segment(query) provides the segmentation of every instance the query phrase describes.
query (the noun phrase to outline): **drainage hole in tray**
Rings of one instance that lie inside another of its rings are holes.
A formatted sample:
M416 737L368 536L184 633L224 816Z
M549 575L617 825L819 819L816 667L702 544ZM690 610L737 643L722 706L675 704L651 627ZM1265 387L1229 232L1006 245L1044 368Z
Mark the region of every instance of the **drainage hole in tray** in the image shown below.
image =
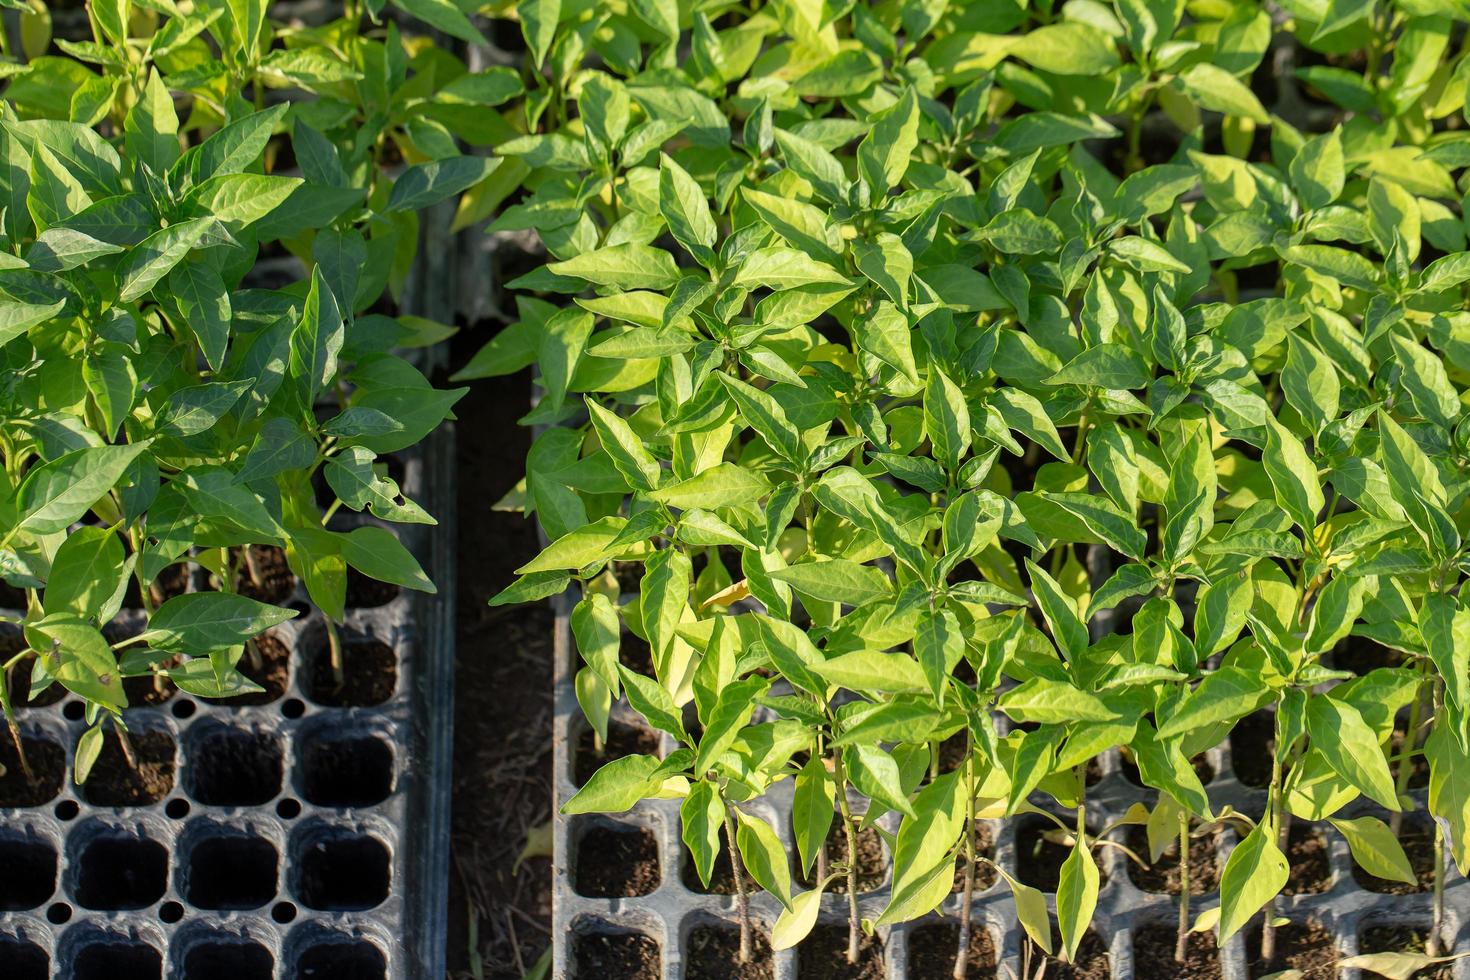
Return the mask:
M368 836L323 834L306 839L297 855L296 866L299 875L297 891L300 902L312 909L338 911L364 910L374 908L387 898L391 880L390 857L387 847L379 840Z
M283 780L283 748L279 738L268 732L227 728L218 728L203 735L188 745L189 765L186 772L191 794L202 804L226 806L257 806L267 803L280 793Z
M82 907L95 910L121 910L146 908L161 899L167 888L168 851L161 842L123 834L110 834L93 838L84 845L79 853L75 898Z
M232 980L273 980L275 964L274 957L268 949L257 943L241 940L222 939L218 941L197 942L189 947L183 958L182 980L216 980L223 977Z
M169 818L177 820L187 817L191 810L191 806L188 800L180 797L176 797L168 801L165 805L165 813Z
M16 938L6 937L0 939L0 962L5 964L5 977L9 980L50 980L50 959L44 947Z
M581 896L602 898L649 895L659 886L661 879L656 839L650 829L639 827L596 825L587 829L578 840L573 887Z
M55 925L60 925L65 923L70 920L72 913L72 909L70 905L64 902L57 902L48 907L46 917L49 922Z
M187 868L186 900L196 907L214 910L245 910L263 907L275 897L277 889L279 858L275 847L270 841L255 837L230 835L200 839L190 850Z
M183 905L176 901L169 901L162 904L158 911L158 916L162 922L170 924L177 923L183 919L185 911Z
M371 943L364 941L345 942L336 941L305 948L298 958L296 976L309 977L313 980L386 980L387 968L385 959L381 951Z
M80 809L80 805L74 800L63 800L57 804L54 810L55 815L59 820L66 821L70 821L74 819L79 815Z
M285 924L294 920L297 914L297 908L292 902L283 901L278 903L272 908L271 915L272 919L278 923Z
M17 911L37 908L46 903L55 892L58 862L57 852L47 841L34 837L0 838L0 911Z
M280 800L277 805L276 810L278 816L283 819L290 820L299 816L302 811L302 807L299 801L289 798Z

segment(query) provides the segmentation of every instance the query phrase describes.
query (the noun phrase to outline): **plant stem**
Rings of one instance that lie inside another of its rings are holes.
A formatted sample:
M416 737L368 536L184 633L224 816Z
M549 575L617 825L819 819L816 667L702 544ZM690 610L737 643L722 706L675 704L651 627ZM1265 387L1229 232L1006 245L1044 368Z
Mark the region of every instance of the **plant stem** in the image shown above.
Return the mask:
M1433 859L1433 907L1430 933L1426 945L1426 954L1431 957L1441 956L1441 936L1444 908L1444 837L1442 824L1436 819L1435 824L1435 837Z
M1279 714L1275 719L1276 740L1272 750L1272 771L1268 809L1269 829L1277 830L1279 843L1284 843L1285 828L1282 821L1281 792L1282 773L1280 737L1281 737ZM1274 961L1276 954L1276 930L1274 924L1277 908L1277 896L1273 895L1266 905L1262 930L1261 961L1268 964Z
M135 771L138 769L138 762L130 739L125 731L120 727L114 727L127 765L131 769Z
M970 945L972 928L972 906L975 883L975 835L976 827L973 747L971 743L972 739L967 729L967 749L965 765L966 816L964 833L965 871L957 952L953 973L954 980L965 980L968 970L968 953Z
M5 715L6 723L24 775L28 783L35 783L35 778L28 760L20 730L16 721L9 691L8 663L5 669L0 670L0 707Z
M1174 955L1176 962L1183 963L1187 961L1190 911L1190 850L1189 813L1181 808L1179 820L1180 880L1179 919L1175 951Z
M1395 789L1396 797L1401 798L1405 795L1412 772L1413 754L1416 744L1426 692L1426 686L1424 682L1427 678L1421 667L1420 683L1410 710L1408 726L1400 746L1397 762ZM1400 836L1403 816L1402 811L1394 811L1390 816L1390 829L1395 837Z
M335 624L330 617L324 617L328 636L329 660L336 688L340 690L345 685L345 677L340 637Z
M750 961L752 944L748 897L746 892L743 862L737 843L731 805L726 804L724 814L725 833L731 856L732 871L735 882L737 911L739 919L740 933L738 959L742 964Z
M847 847L847 889L849 909L849 937L847 955L847 963L857 964L859 952L860 919L857 896L856 834L847 795L847 784L841 749L834 752L837 794Z

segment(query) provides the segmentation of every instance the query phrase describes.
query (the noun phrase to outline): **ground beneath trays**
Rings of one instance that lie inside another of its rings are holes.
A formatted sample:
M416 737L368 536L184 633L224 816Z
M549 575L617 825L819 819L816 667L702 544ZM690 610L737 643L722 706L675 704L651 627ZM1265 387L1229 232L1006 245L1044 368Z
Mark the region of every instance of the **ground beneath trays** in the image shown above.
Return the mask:
M552 616L547 606L490 609L486 601L513 580L513 571L539 551L533 523L518 515L489 509L522 477L530 433L514 424L530 403L530 377L525 373L473 387L455 409L462 422L456 429L457 514L438 513L441 525L457 534L457 608L452 833L455 868L451 874L448 947L448 973L458 980L520 980L550 944L551 877L549 860L539 856L516 864L531 831L551 819ZM461 364L486 340L485 331L471 332L451 350L454 366ZM643 949L605 949L587 950L601 962L624 953L637 959ZM644 974L605 969L591 975L629 978ZM657 976L657 946L653 946L653 976Z

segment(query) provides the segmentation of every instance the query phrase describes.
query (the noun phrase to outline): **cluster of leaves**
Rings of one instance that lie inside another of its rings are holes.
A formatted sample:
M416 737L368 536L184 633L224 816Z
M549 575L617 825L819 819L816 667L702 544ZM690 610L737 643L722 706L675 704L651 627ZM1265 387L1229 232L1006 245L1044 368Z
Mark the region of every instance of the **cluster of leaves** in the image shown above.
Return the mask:
M1228 939L1262 911L1270 960L1289 821L1331 819L1374 875L1414 880L1395 833L1413 765L1426 759L1438 840L1470 871L1470 598L1460 593L1467 567L1470 346L1465 210L1469 60L1450 47L1466 11L1448 0L1113 2L633 3L623 7L524 0L514 7L530 51L526 99L503 115L520 133L496 146L523 188L491 227L537 232L552 260L518 280L520 319L493 339L461 376L493 376L536 364L543 394L525 422L542 424L518 498L552 540L497 601L532 601L575 585L576 694L600 737L619 698L678 745L664 758L638 754L608 762L563 809L620 812L649 797L681 798L683 840L706 881L723 846L783 908L773 945L798 943L814 923L822 891L852 867L826 861L824 843L834 822L848 835L896 812L891 901L871 923L851 903L852 935L930 913L951 892L957 866L975 869L974 821L1028 810L1053 815L1070 851L1055 899L1062 957L1075 956L1098 899L1097 849L1112 842L1086 820L1086 765L1118 747L1158 798L1124 819L1146 825L1152 853L1223 822L1238 833L1214 906L1192 919L1185 887L1180 924ZM1216 807L1189 762L1263 708L1275 724L1268 805L1254 815ZM794 782L794 857L784 854L775 829L742 807L785 779ZM999 868L1034 944L1051 952L1053 931L1040 895ZM627 666L628 633L651 650L651 675ZM1343 652L1379 650L1382 665L1355 674ZM936 764L944 742L964 746L952 772ZM1282 50L1316 64L1278 76ZM1276 113L1256 93L1292 92ZM792 860L818 883L793 887Z
M379 523L331 521L343 506L386 522L435 523L388 475L389 455L417 444L447 416L462 390L438 391L400 351L436 343L449 328L398 311L398 300L416 257L420 210L484 183L498 161L462 153L454 133L522 89L514 71L473 72L428 39L364 20L361 10L317 27L275 25L260 1L177 5L170 0L107 0L87 5L89 37L52 39L44 6L20 3L22 48L0 68L7 80L0 120L0 459L0 574L17 595L3 621L23 627L24 645L5 662L0 697L19 750L8 683L27 671L32 698L55 683L86 700L89 728L76 753L76 779L85 779L110 720L124 739L125 678L155 676L195 695L221 697L259 689L236 669L258 634L296 614L239 593L254 582L260 549L279 549L331 626L344 618L349 571L411 589L434 588L396 536ZM158 582L207 575L212 590L173 595ZM129 635L105 629L125 604L142 608Z

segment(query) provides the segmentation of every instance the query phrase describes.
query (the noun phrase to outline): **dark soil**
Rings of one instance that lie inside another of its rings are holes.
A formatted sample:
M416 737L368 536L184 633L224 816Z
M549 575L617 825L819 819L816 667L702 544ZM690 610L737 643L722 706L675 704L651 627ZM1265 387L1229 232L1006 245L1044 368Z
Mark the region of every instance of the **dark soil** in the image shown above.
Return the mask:
M617 977L626 980L659 980L661 973L659 946L651 937L635 933L617 934L593 934L577 936L572 947L576 965L575 977L585 980L612 980Z
M1273 713L1266 711L1258 711L1239 721L1230 734L1231 763L1236 776L1245 785L1263 788L1269 786L1272 772L1272 754L1275 745L1274 730L1275 722Z
M908 977L912 980L952 980L960 931L958 924L934 924L920 927L910 933L908 941L909 948ZM998 976L996 948L990 932L978 921L973 921L967 957L968 978L988 978Z
M1405 820L1398 837L1418 881L1417 887L1408 883L1376 877L1365 871L1354 861L1351 873L1358 884L1370 891L1387 894L1404 895L1431 891L1433 886L1435 849L1433 827L1420 821Z
M1260 961L1261 929L1255 922L1246 931L1247 956L1249 976L1254 978L1289 969L1299 970L1303 975L1301 980L1335 980L1337 974L1334 965L1339 956L1332 934L1315 921L1309 920L1303 923L1292 923L1276 930L1276 957L1271 963Z
M250 565L244 559L240 548L231 549L231 560L237 564L234 586L236 592L259 601L275 605L283 605L290 600L295 590L296 578L289 568L284 550L276 546L258 546L251 546L251 558L256 576L252 578Z
M185 559L165 567L149 585L150 597L154 606L159 606L168 599L186 593L189 589L193 566ZM124 595L123 606L129 609L141 609L143 605L135 576L129 582Z
M66 697L68 691L60 684L54 682L41 691L34 701L30 699L31 676L36 660L32 656L16 664L7 674L7 682L12 706L18 709L29 707L45 707L56 704ZM18 645L7 651L5 642L0 638L0 656L7 660L21 649Z
M686 945L685 980L771 980L775 977L773 956L767 937L758 929L752 930L752 947L749 962L739 963L739 927L702 925L692 930Z
M1290 868L1288 881L1282 893L1288 895L1312 894L1325 892L1331 885L1331 869L1328 854L1328 845L1324 839L1309 828L1295 823L1289 831L1287 854Z
M581 896L603 898L649 895L659 886L661 879L656 840L651 832L644 828L617 828L598 826L587 831L578 844L574 869L574 888Z
M883 885L885 873L885 860L882 839L875 828L869 827L857 832L856 838L857 852L857 887L859 894L870 892ZM847 842L841 819L837 818L833 822L826 839L829 869L847 863ZM827 892L835 894L846 894L848 889L848 879L844 876L830 883ZM804 875L797 875L803 885L810 887L816 883Z
M994 885L998 877L993 865L976 861L974 893L978 894ZM975 857L994 858L993 841L988 827L980 823L975 830ZM965 862L962 857L957 862L953 892L960 893L964 888Z
M1050 960L1044 976L1050 980L1108 980L1111 976L1111 959L1106 945L1098 934L1088 931L1079 945L1075 962L1070 964L1063 963L1057 959Z
M123 678L123 686L129 707L155 707L166 703L177 693L177 689L171 680L164 676L151 673L147 675Z
M803 980L882 980L886 976L882 942L875 936L860 935L859 955L856 963L847 962L848 930L846 926L818 925L798 947L799 977Z
M1364 929L1360 937L1359 950L1362 954L1389 952L1424 954L1429 930L1406 926L1379 926ZM1453 980L1453 962L1431 965L1413 974L1413 980Z
M263 688L261 692L249 693L226 699L201 698L205 701L243 706L267 704L278 700L286 694L289 684L290 647L272 632L266 632L254 640L254 658L248 646L237 665L239 672Z
M1337 669L1350 671L1362 677L1376 668L1401 666L1406 661L1403 654L1365 638L1349 636L1330 653L1331 665Z
M1016 877L1024 883L1047 892L1055 892L1059 884L1062 865L1071 854L1073 848L1047 840L1044 835L1057 829L1051 822L1036 819L1023 823L1016 833ZM1100 886L1108 879L1105 870L1099 865Z
M164 731L134 732L128 734L137 763L136 768L129 766L123 753L115 730L108 729L104 739L103 747L86 783L81 788L82 794L92 805L120 807L144 805L158 802L172 791L175 779L175 745L171 736Z
M1139 868L1132 860L1127 861L1129 877L1139 888L1149 892L1176 895L1180 893L1179 847L1176 839L1149 868ZM1190 894L1196 896L1208 894L1218 889L1219 872L1215 835L1211 833L1190 840ZM1144 860L1148 857L1147 834L1145 828L1134 826L1128 833L1127 846Z
M961 731L940 743L938 753L938 771L942 774L957 770L965 761L967 740L965 731Z
M455 670L455 698L452 833L455 870L450 879L448 954L449 975L457 980L520 980L550 945L551 877L549 858L540 855L517 861L533 830L551 820L552 619L549 604L490 608L487 600L513 581L513 571L540 551L533 522L518 514L493 511L490 505L511 489L523 473L531 432L514 423L528 408L531 387L529 371L493 383L475 384L455 409L461 419L473 420L456 428L457 500L454 509L440 504L434 516L458 535ZM657 948L647 938L652 965L648 972L621 971L602 941L588 937L579 942L579 959L590 977L659 976ZM488 331L464 330L450 351L453 364L463 364L489 337ZM471 970L472 950L481 963L478 973Z
M619 660L621 665L636 673L652 678L656 676L651 650L647 642L642 640L635 636L628 635L623 638L619 648Z
M1174 958L1177 935L1175 928L1162 924L1150 924L1135 931L1133 948L1135 975L1142 978L1179 976L1197 980L1219 980L1223 975L1218 949L1212 933L1192 933L1187 940L1187 960L1181 964Z
M342 644L342 677L340 683L334 672L326 642L312 660L308 696L318 704L335 707L368 706L380 704L392 696L397 682L397 657L391 646L376 640L345 640Z
M368 577L349 567L347 576L346 603L347 608L374 608L383 606L394 600L399 594L400 588L396 585L379 581ZM461 536L460 540L467 546L472 546L472 539Z
M27 779L9 732L0 729L0 807L27 807L44 805L56 797L61 791L66 769L65 751L59 743L45 738L22 736L22 741L34 781Z
M28 600L25 591L0 580L0 609L23 611L27 608Z
M601 753L597 753L595 745L595 734L590 728L583 730L578 739L574 761L574 780L578 786L584 785L599 768L616 759L632 755L656 755L659 747L659 737L657 733L641 726L610 722L608 728L608 738Z

